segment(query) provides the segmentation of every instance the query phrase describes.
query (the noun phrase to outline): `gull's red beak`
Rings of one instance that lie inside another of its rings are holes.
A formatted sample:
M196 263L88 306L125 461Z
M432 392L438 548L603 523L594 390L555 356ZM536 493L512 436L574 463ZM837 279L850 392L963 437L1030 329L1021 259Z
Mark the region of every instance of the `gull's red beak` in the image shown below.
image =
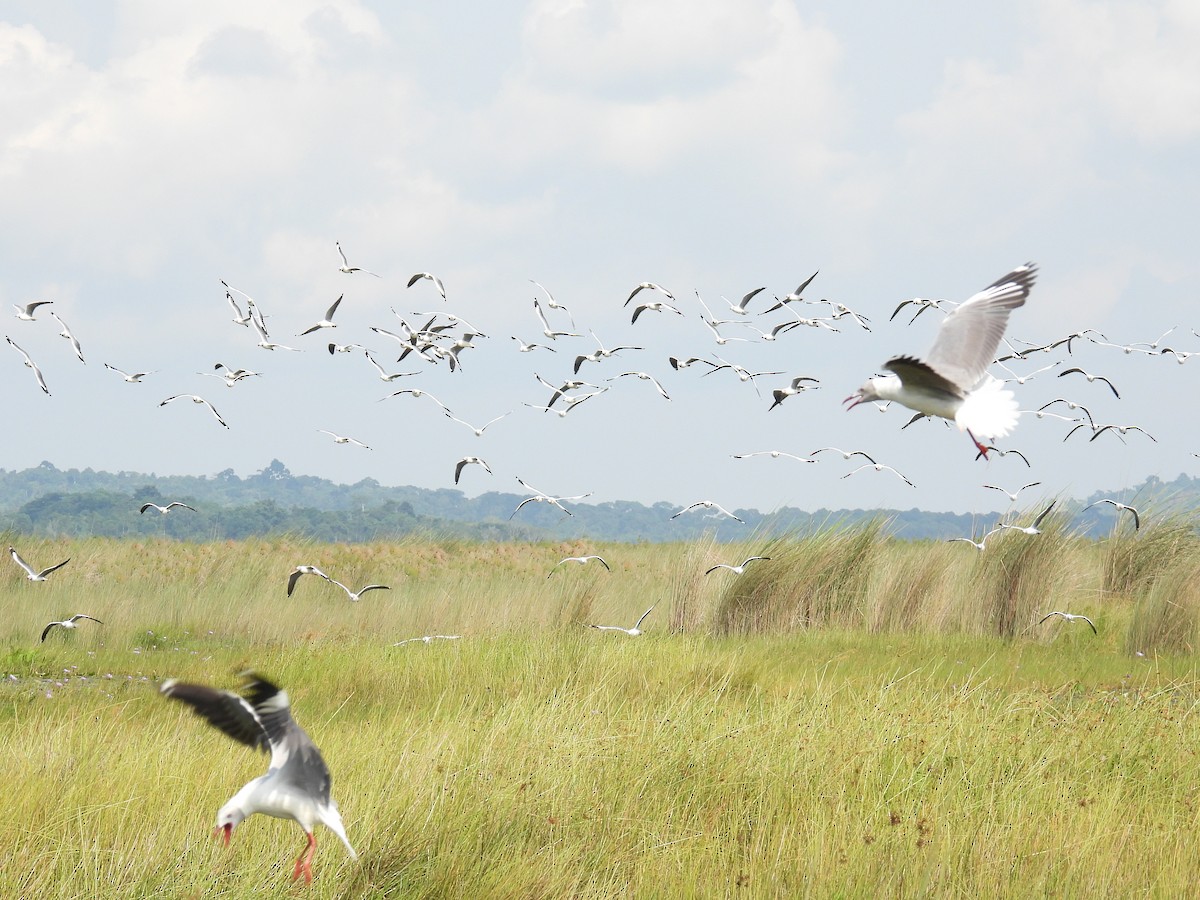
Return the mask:
M223 842L225 846L229 846L230 842L233 825L231 823L227 823L226 825L215 827L211 836L215 839L223 837Z
M846 398L843 402L843 404L851 404L845 408L849 410L860 404L863 400L861 393L856 393Z

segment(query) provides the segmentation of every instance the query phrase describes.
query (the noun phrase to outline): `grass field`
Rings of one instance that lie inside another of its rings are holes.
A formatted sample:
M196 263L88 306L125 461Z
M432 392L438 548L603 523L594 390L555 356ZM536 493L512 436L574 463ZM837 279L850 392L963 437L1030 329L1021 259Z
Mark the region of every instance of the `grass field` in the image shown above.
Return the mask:
M287 540L210 544L36 541L7 536L35 566L73 559L44 583L29 583L14 565L0 569L6 815L0 821L0 897L585 897L864 897L1191 896L1200 873L1196 638L1200 597L1200 560L1194 528L1170 524L1095 544L1060 533L999 536L984 554L960 544L904 544L869 528L792 541L673 545L477 544L432 540L329 546ZM267 763L155 691L165 676L236 687L236 672L252 666L288 688L296 717L325 753L357 863L320 827L313 885L297 888L288 879L304 838L295 823L255 815L236 830L229 850L209 838L216 809ZM285 577L300 562L315 564L355 589L375 579L393 586L351 605L337 587L306 577L286 599ZM82 611L105 621L53 633L39 645L44 623ZM655 603L640 638L582 628L584 621L628 626ZM773 558L737 576L703 569L762 551ZM561 557L599 551L613 568L567 565L546 576ZM1037 622L1051 608L1092 616L1100 635L1081 623ZM462 634L461 640L391 645L427 633Z

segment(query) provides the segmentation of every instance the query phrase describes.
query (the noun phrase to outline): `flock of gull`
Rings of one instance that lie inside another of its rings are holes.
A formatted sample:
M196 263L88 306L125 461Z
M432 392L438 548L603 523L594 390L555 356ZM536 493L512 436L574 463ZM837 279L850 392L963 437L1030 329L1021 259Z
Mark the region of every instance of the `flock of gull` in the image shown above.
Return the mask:
M1119 388L1109 377L1074 366L1058 369L1080 342L1119 349L1126 355L1169 355L1183 365L1193 353L1154 343L1120 345L1093 331L1076 332L1046 344L1030 344L1005 337L1009 316L1028 301L1038 269L1029 262L1010 271L962 303L914 298L898 304L890 319L911 311L910 325L932 310L943 316L933 344L923 356L895 355L845 401L847 406L900 404L915 413L903 428L925 419L944 419L968 434L977 457L1014 455L1031 467L1023 452L994 444L1011 433L1023 414L1067 423L1066 440L1081 430L1093 442L1106 433L1121 440L1135 434L1157 440L1135 424L1100 423L1079 399L1058 397L1034 410L1022 410L1011 386L1051 375L1067 384L1097 386L1119 400ZM219 810L214 834L228 842L233 828L254 812L295 820L305 832L307 844L294 866L293 879L311 880L315 824L325 824L355 856L330 791L331 775L314 743L292 718L288 693L258 674L248 673L242 694L168 679L160 688L165 697L182 702L233 740L270 754L269 771L245 785ZM834 333L846 328L871 330L871 319L839 302L805 296L817 273L768 307L762 286L748 292L719 318L696 292L701 320L717 346L773 341L799 328ZM388 372L377 351L357 342L325 344L328 355L359 354L388 386L435 366L461 372L465 357L489 336L450 310L405 315L392 310L396 321L369 330L417 371ZM534 373L546 399L523 406L564 418L627 379L644 383L666 403L672 398L661 380L651 372L630 368L601 378L589 375L615 358L645 351L638 343L607 345L589 330L597 348L564 353L571 374L550 380ZM756 370L712 353L705 356L669 356L666 363L677 373L696 367L700 378L735 376L761 396L759 380L783 377L770 391L769 411L821 385L819 377ZM571 311L540 283L530 280L540 292L531 305L542 335L539 343L511 334L518 353L553 354L584 338ZM870 470L914 483L866 450L819 447L807 453L767 449L735 454L736 460L760 457L812 464L825 454L854 466L843 478ZM634 286L623 303L632 327L654 315L691 317L675 294L659 283L647 281ZM248 294L221 281L234 325L254 330L261 351L301 352L272 338L263 306ZM436 412L482 439L489 428L514 413L509 410L479 425L456 416L450 407L420 387L397 389L381 399L425 397ZM313 565L298 565L287 577L287 597L305 576L341 589L352 603L390 586L372 582L355 591ZM1004 518L982 537L954 537L983 553L991 536L1010 530L1035 539L1057 499L1025 526ZM510 519L530 504L546 504L572 517L568 504L592 493L558 494L535 488L516 474L516 480L529 494L513 509ZM81 342L44 299L16 306L16 318L26 324L49 311L81 364L86 362ZM708 498L678 508L671 519L694 513L745 523L735 512ZM320 319L294 335L298 339L335 330L344 292L325 309ZM262 374L258 371L216 363L210 373L231 389ZM161 407L183 399L203 408L223 429L231 427L209 400L199 394L175 393L159 401ZM10 547L10 556L32 582L44 582L70 559L39 570ZM770 561L766 556L748 556L739 563L717 563L703 573L741 576L749 566ZM428 283L444 303L448 295L444 280L429 272L417 272L407 280L407 290ZM456 485L470 465L491 476L493 469L481 454L470 454L452 465ZM587 623L589 628L637 637L656 605L649 606L632 627ZM568 565L612 568L599 554L562 558L545 577ZM57 628L69 632L85 620L103 624L98 618L82 613L45 625L42 642ZM42 370L23 348L7 337L42 391L51 394ZM1142 527L1140 511L1113 498L1099 500L1128 517L1135 529ZM382 278L375 272L352 265L338 242L339 273ZM125 370L103 363L127 383L141 383L156 372ZM320 428L334 443L372 450L363 440ZM1034 479L1013 490L986 483L1015 504L1020 494L1042 483ZM139 513L196 509L190 504L141 504ZM1045 614L1041 623L1053 618L1095 626L1087 617L1056 610ZM458 634L428 634L395 645L460 639ZM1023 363L1056 350L1059 358L1028 372ZM1010 375L999 379L987 371L994 365Z

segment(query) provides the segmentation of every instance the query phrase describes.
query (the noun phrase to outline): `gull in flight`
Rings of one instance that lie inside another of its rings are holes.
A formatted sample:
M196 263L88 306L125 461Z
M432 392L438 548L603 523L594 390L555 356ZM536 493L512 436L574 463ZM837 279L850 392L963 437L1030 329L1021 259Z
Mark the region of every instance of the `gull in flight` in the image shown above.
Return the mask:
M834 452L840 454L844 460L849 460L858 455L873 464L877 461L865 452L860 450L847 451L834 447L825 447L810 452L809 456L814 457L823 452Z
M510 516L510 520L522 507L531 502L546 502L558 508L568 516L574 515L562 505L561 500L579 500L591 496L592 492L568 497L553 497L526 483L517 475L516 480L524 487L529 490L534 491L535 495L521 501Z
M339 268L339 272L349 274L357 272L362 272L377 277L381 277L378 274L362 268L350 266L346 256L340 245L340 242L334 242L342 261L342 265Z
M1010 272L957 307L942 322L935 342L924 361L908 356L891 357L883 366L893 374L873 377L844 401L850 409L864 402L878 400L895 401L924 414L952 420L971 437L980 453L986 458L986 446L978 439L1006 436L1018 422L1017 405L1012 393L1005 389L1002 382L986 373L1006 328L1011 311L1025 304L1037 274L1036 265L1029 263Z
M1157 444L1157 439L1138 425L1131 425L1104 424L1094 426L1092 438L1089 438L1089 442L1094 441L1102 433L1106 431L1111 431L1121 437L1132 431L1136 431L1143 434Z
M1098 634L1095 624L1091 619L1084 615L1074 614L1058 611L1052 611L1042 618L1039 623L1040 624L1055 616L1061 617L1065 622L1084 621L1089 625L1095 634Z
M59 626L68 630L78 628L78 620L85 619L96 622L100 624L104 624L102 621L86 614L75 614L68 619L61 621L53 621L46 625L41 635L41 642L45 641L48 634L54 627Z
M769 456L774 459L781 458L789 458L800 462L811 463L816 463L817 460L778 450L765 450L741 454L733 454L731 458L741 459L759 456Z
M377 371L380 379L385 382L391 382L399 378L420 374L417 372L402 372L389 374L382 368L369 351L365 350L364 354L366 358ZM331 343L330 347L336 346Z
M598 345L598 349L588 354L578 355L575 360L573 370L574 374L578 374L581 365L585 362L598 362L603 359L609 358L623 350L641 350L645 348L638 346L617 346L610 349L606 348L592 330L591 333Z
M1055 500L1050 503L1048 507L1039 514L1035 519L1032 525L1023 527L1001 522L999 525L1000 528L1016 530L1028 535L1038 535L1042 533L1040 527L1043 521L1053 509L1057 501Z
M241 310L231 292L233 290L221 279L221 284L226 288L225 295L228 302L234 313L234 318L231 320L236 324L248 327L254 318L252 304L248 309L247 314L243 315Z
M359 446L365 449L371 450L372 448L361 442L353 438L341 435L319 428L317 432L326 434L332 437L335 443L340 444L351 444Z
M38 582L46 581L48 575L65 565L71 560L69 558L53 566L36 572L33 567L23 560L14 548L10 546L9 551L13 561L25 571L28 580Z
M1127 512L1132 515L1135 526L1135 531L1140 529L1140 516L1138 511L1133 507L1108 498L1103 498L1085 506L1084 511L1093 507L1099 504L1108 504L1112 506L1119 512Z
M1038 408L1037 413L1041 413L1049 407L1057 403L1065 403L1070 411L1078 410L1082 411L1087 417L1089 423L1091 423L1094 430L1094 420L1089 409L1081 404L1075 402L1064 398L1056 398Z
M512 410L506 413L496 417L480 427L476 427L469 423L452 415L447 411L444 415L452 420L467 427L473 432L476 437L481 437L486 429L491 425L500 420L512 414Z
M437 404L447 415L451 412L448 407L430 393L421 389L401 389L380 399L382 401L394 397L406 394L418 398L424 395Z
M947 542L965 542L971 544L977 551L982 552L985 550L987 540L993 535L1003 530L998 527L986 532L979 541L975 541L973 538L959 537L947 539Z
M527 343L515 336L512 336L512 340L517 341L519 352L525 353L530 352L536 349L546 349L552 352L557 352L555 348L540 344L534 343Z
M363 345L355 343L345 344L338 344L334 342L330 342L327 346L328 351L331 356L337 353L347 353L361 350L370 355L371 351Z
M329 578L330 582L342 588L348 595L350 602L358 602L362 595L372 590L390 590L390 586L379 584L369 584L355 592L350 589L345 585L335 579Z
M1041 485L1040 481L1030 483L1024 484L1014 492L1010 492L1000 487L988 484L981 485L982 487L999 491L1007 496L1011 503L1016 503L1019 494L1030 487Z
M630 322L635 324L641 313L648 310L658 312L670 312L683 316L682 311L670 304L664 301L650 301L639 304L635 307Z
M169 397L160 402L160 407L178 399L184 398L189 399L196 404L202 404L208 407L214 416L221 425L228 428L227 424L210 402L198 395L190 394L182 394Z
M1163 347L1159 352L1160 354L1169 354L1173 355L1178 363L1182 365L1187 362L1187 360L1193 356L1200 355L1200 351L1183 351L1167 347Z
M1117 399L1121 398L1116 388L1108 378L1101 375L1089 373L1079 367L1071 367L1059 373L1058 377L1063 377L1067 375L1076 373L1084 376L1089 383L1100 381L1107 385Z
M287 583L287 596L291 596L295 588L296 583L303 575L315 575L328 581L333 580L317 567L309 565L298 565L289 575Z
M358 858L348 839L336 804L330 796L331 776L320 752L305 731L292 719L289 698L285 690L251 672L243 673L245 687L242 695L168 678L159 689L165 696L186 703L200 716L235 741L271 754L268 772L248 782L218 812L213 835L229 843L233 828L254 813L295 820L306 833L307 845L295 862L292 881L303 875L307 884L312 880L311 863L317 846L313 831L315 823L325 824L343 842L352 858Z
M788 386L773 390L772 394L774 401L767 411L771 411L789 397L803 392L811 388L803 382L812 382L819 385L819 379L814 377L802 376L798 376L793 378Z
M554 412L562 419L579 404L593 397L611 390L605 386L591 392L579 395L569 396L560 392L553 397L551 402L561 396L566 406L561 409L553 409L550 405L540 406L528 403L522 404L528 407L546 412Z
M545 293L547 298L546 303L547 307L551 309L561 310L567 313L571 323L571 327L575 327L572 314L568 308L557 301L545 286L530 278L530 282L539 288Z
M1037 369L1023 375L1019 375L1009 367L998 361L996 365L1012 376L1002 380L1007 383L1014 382L1019 385L1024 385L1025 383L1041 373L1048 371L1062 364L1062 360L1057 360L1049 365Z
M754 379L758 377L783 374L781 371L771 371L751 372L743 366L729 362L717 357L720 363L704 373L701 377L706 377L722 369L729 369L736 373L740 381L744 383L749 382L753 384L758 393L758 386Z
M411 288L414 284L423 279L432 281L436 287L444 301L446 298L446 291L443 283L440 278L429 272L419 272L412 275L407 283L407 288Z
M593 560L598 561L606 570L611 571L611 568L603 558L597 555L585 555L587 556L568 557L561 560L554 566L548 574L547 578L551 577L558 568L560 566L566 563L575 563L584 565Z
M587 624L586 627L604 631L619 631L635 637L642 634L641 625L649 614L656 606L652 606L645 611L632 628L625 628L618 626Z
M872 469L877 472L884 471L888 471L900 478L911 487L915 487L914 483L893 467L876 463L867 463L859 466L841 477L843 479L850 477L855 474L866 469Z
M674 514L669 518L674 519L694 509L701 508L714 511L714 513L726 516L744 524L744 520L713 501L709 500L699 500L685 507Z
M475 464L482 466L485 471L489 474L493 474L492 470L488 464L483 458L476 456L465 456L457 462L455 467L454 482L457 485L464 467L468 465Z
M734 304L723 297L722 298L727 304L731 311L740 316L748 316L747 306L750 301L761 292L766 289L765 286L755 289L744 295L741 299L738 304Z
M298 349L270 341L264 323L257 318L254 318L252 323L259 336L257 346L263 349L274 351L278 349L296 352L303 352Z
M192 511L198 511L193 507L179 501L172 501L164 506L149 502L142 504L139 510L139 514L143 514L150 509L155 509L162 515L166 515L174 508L178 507L188 509Z
M24 357L24 365L32 370L34 374L39 386L45 394L50 395L50 394L43 375L39 367L35 364L27 353L11 339L11 337L6 336L6 341Z
M671 399L660 382L652 376L647 373L638 371L621 372L619 375L610 377L605 380L610 381L614 381L621 377L630 376L636 377L640 380L649 381L663 398L668 401Z
M769 313L788 306L791 302L808 302L802 296L803 292L819 274L819 269L801 283L795 290L787 295L783 299L776 297L776 304L764 311L764 314Z
M25 305L17 304L13 304L13 308L17 310L16 318L25 321L35 321L35 311L42 306L52 304L54 301L34 301Z
M990 445L983 449L989 452L993 452L1002 457L1012 454L1020 458L1026 464L1027 468L1031 468L1031 464L1025 455L1020 451L1016 449L1010 449L1004 450L994 446ZM985 455L984 451L980 451L980 455Z
M947 301L931 299L914 298L903 301L897 306L888 321L894 320L901 310L909 305L914 305L918 307L916 312L907 324L912 325L918 317L929 308L943 309L942 304Z
M417 642L421 642L426 644L430 644L435 640L456 640L461 638L461 635L439 635L429 635L407 639L401 641L393 644L392 646L400 646L406 644Z
M623 305L627 307L632 300L643 290L652 290L660 292L670 300L675 301L674 295L669 291L656 283L646 282L642 282L633 290Z
M146 377L154 372L147 372L129 373L119 369L105 362L104 366L122 376L124 381L130 383L139 383Z
M538 299L534 298L533 302L533 306L538 317L542 324L544 336L551 340L555 340L559 337L581 337L578 333L554 330L549 323Z
M769 557L761 556L753 556L746 558L740 565L720 564L714 565L705 572L705 576L719 569L727 569L737 575L743 574L747 565L752 562L758 560L769 560Z
M342 293L333 303L326 312L323 319L297 335L303 336L314 332L324 328L330 328L337 327L332 318L344 296Z
M53 622L46 626L42 631L42 642L46 641L46 637L56 624L62 628L69 629L79 628L79 619L87 619L91 622L97 622L103 625L103 622L93 616L85 616L83 612L78 612L69 619L65 619L60 622Z
M49 315L58 322L62 329L59 333L60 336L68 340L81 363L86 363L82 353L80 343L63 320L59 317L55 311L50 311Z

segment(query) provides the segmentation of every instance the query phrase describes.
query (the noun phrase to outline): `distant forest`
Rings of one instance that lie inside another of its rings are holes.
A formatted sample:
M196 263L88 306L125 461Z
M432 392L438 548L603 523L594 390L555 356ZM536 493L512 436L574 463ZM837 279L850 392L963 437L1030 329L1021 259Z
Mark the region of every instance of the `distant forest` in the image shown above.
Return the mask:
M943 539L981 533L994 525L996 517L917 510L800 510L788 507L764 514L754 509L733 510L746 524L696 511L672 520L679 507L663 502L648 506L637 502L566 503L570 516L545 503L527 504L514 519L509 517L528 494L489 492L471 499L458 490L383 485L371 478L347 486L312 476L295 476L277 459L255 474L240 478L230 469L212 476L162 476L144 473L61 470L49 462L21 471L0 470L0 528L26 535L57 537L164 537L193 541L288 535L324 542L355 542L392 539L412 535L473 540L564 540L580 538L622 542L657 542L687 540L712 533L719 542L785 533L802 534L834 526L884 519L889 533L906 540ZM1062 498L1061 505L1075 516L1071 526L1082 534L1099 538L1120 524L1111 505L1082 509L1102 496L1139 506L1144 518L1166 514L1192 514L1200 505L1200 479L1182 475L1168 483L1152 476L1136 488L1079 499ZM138 514L145 502L164 504L175 499L197 508L161 515L153 510Z

